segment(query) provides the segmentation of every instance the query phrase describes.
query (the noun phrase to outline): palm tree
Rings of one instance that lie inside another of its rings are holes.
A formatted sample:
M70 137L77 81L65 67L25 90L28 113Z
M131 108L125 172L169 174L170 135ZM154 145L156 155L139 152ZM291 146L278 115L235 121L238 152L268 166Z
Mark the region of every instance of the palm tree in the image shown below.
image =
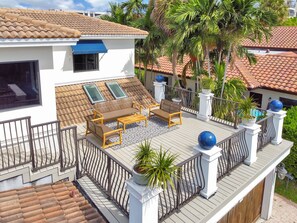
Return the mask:
M223 80L222 87L220 95L222 98L224 91L225 85L227 72L227 68L229 64L231 56L231 53L235 51L240 43L244 38L249 38L254 41L257 40L261 41L263 37L269 38L271 27L275 21L275 16L269 11L263 11L262 7L257 7L259 4L259 0L222 0L219 6L219 10L222 16L218 23L221 31L219 37L221 41L226 43L225 49L227 49L226 63Z
M128 20L132 20L132 21L143 16L144 12L145 8L146 10L146 5L145 3L144 5L142 0L128 0L127 2L123 2L122 7L126 11L126 15L128 18Z
M126 25L128 24L127 17L125 14L124 10L121 4L117 3L109 3L110 9L109 13L111 14L109 15L102 15L100 18L104 20L108 20L109 21Z

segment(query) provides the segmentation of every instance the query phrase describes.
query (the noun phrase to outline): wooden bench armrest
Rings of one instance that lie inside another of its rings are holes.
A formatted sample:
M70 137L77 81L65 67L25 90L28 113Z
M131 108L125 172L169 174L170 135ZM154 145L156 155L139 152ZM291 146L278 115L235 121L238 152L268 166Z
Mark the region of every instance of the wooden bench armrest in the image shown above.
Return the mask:
M107 135L119 132L120 133L124 130L121 128L114 130L104 133L104 135Z
M135 108L139 110L140 112L141 113L143 106L137 102L135 101L133 101L132 104L133 108L135 105Z
M181 113L181 111L179 112L170 113L169 116L171 116L180 115Z
M159 104L155 104L148 106L149 109L153 108L158 107L161 105Z
M95 109L93 109L93 114L95 119L98 115L100 117L98 118L103 118L103 114L97 110Z
M97 121L99 124L103 124L103 122L104 118L102 117L98 118L96 118L91 120L91 121L96 123Z

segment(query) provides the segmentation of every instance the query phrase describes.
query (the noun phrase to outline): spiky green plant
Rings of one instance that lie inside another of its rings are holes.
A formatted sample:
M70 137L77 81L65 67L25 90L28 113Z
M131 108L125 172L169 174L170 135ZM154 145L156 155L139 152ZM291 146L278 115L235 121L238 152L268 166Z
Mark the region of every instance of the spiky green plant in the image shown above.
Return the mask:
M258 104L254 102L252 97L247 97L243 99L240 102L239 106L240 116L243 118L249 119L254 117L251 115L251 111L252 109L256 109L257 105Z
M207 89L214 90L215 88L215 81L210 77L203 77L201 80L201 82L202 88Z
M151 161L155 156L155 152L151 146L151 141L149 140L145 140L138 145L136 151L134 158L136 162L137 173L138 172L143 173L147 172L145 170L145 168Z
M147 163L146 168L145 166L146 172L145 176L149 179L148 184L151 187L162 187L163 189L167 189L168 183L174 188L174 178L176 178L176 172L178 168L174 163L177 157L176 155L171 154L168 150L164 151L163 152L162 147L160 147L160 149L154 156L151 163Z

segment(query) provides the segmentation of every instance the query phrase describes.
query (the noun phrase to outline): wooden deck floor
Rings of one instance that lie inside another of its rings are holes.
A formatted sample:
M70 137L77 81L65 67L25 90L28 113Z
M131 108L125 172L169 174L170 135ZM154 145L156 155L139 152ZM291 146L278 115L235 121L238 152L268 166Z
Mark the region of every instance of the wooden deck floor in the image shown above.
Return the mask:
M157 149L159 149L161 145L163 149L169 149L171 153L179 155L175 163L179 163L194 155L193 147L197 144L198 139L197 138L199 134L203 131L210 131L214 133L217 138L217 142L221 141L229 136L238 130L220 124L212 121L208 122L204 122L197 119L196 116L188 113L183 113L183 124L178 126L176 129L153 138L152 141L152 146ZM107 152L120 161L129 168L132 168L134 162L132 158L134 154L135 149L139 143L139 142L120 149L114 149L111 147L106 150ZM87 136L92 142L99 146L101 145L101 142L91 134ZM85 131L85 124L83 124L78 126L78 131L80 135L83 135Z

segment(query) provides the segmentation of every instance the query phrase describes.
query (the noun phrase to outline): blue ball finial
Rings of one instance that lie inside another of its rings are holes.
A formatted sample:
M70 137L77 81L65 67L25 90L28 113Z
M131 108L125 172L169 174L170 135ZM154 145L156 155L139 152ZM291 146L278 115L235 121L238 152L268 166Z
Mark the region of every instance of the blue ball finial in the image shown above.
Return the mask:
M159 82L163 82L165 79L163 75L157 75L156 77L156 81Z
M283 103L281 101L277 100L272 100L270 103L269 107L272 111L276 112L280 112L278 111L282 110L283 106Z
M213 148L216 144L216 138L214 134L212 132L208 131L204 131L200 133L198 137L198 142L200 146L201 147L206 150L209 150Z

